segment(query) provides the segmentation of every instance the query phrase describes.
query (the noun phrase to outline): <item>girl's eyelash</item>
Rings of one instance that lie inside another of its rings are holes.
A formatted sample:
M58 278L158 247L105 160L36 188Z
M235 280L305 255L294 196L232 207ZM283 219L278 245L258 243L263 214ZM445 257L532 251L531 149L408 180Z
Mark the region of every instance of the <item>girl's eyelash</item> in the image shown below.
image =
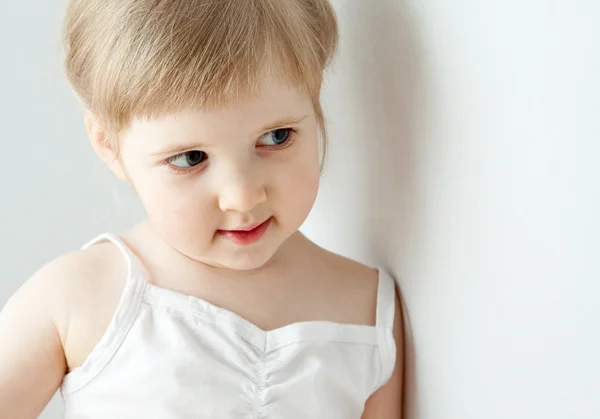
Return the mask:
M197 170L204 165L205 160L195 166L187 167L180 167L174 166L171 162L191 151L181 153L168 158L162 164L163 166L167 166L167 169L177 174L185 174L190 173Z
M204 161L195 166L184 168L178 167L171 164L171 162L180 157L186 154L186 152L184 152L168 158L161 164L166 166L171 171L177 174L187 174L192 172L198 170L199 167L203 166ZM284 149L292 145L295 141L298 131L292 128L279 128L278 130L289 130L289 136L287 140L283 143L279 145L269 146L263 146L257 147L263 149L269 149L275 151L279 151ZM276 131L276 130L272 130L262 135L264 135L270 132Z

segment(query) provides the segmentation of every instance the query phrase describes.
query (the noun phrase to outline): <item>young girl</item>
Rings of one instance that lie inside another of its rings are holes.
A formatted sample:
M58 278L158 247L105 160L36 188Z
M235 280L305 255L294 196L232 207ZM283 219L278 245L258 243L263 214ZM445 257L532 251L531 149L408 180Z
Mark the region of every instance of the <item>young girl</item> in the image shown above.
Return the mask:
M85 107L85 123L94 149L118 177L132 185L147 209L148 218L123 235L103 234L79 250L54 260L36 273L11 299L0 314L0 418L13 419L35 418L60 386L68 419L300 418L397 419L401 417L402 355L402 319L394 280L383 271L361 265L318 247L298 231L315 201L320 176L319 131L325 139L325 123L319 99L324 72L337 46L337 24L330 4L325 0L71 0L66 14L67 76Z

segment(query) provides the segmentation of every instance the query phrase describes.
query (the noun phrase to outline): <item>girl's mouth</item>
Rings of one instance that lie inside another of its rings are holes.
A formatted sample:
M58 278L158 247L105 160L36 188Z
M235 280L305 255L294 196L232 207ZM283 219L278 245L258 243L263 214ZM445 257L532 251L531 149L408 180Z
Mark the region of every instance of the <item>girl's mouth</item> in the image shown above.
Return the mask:
M261 239L267 231L270 225L272 217L271 216L268 220L249 230L218 230L218 234L231 241L239 245L249 245L255 243Z

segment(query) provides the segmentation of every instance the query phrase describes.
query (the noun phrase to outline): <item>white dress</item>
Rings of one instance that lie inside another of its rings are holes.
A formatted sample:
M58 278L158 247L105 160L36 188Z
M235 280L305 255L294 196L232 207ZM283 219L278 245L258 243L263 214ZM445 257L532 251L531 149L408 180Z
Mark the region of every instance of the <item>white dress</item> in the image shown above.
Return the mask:
M315 418L332 419L360 419L367 398L390 379L394 368L396 349L392 331L395 306L395 281L380 268L377 302L376 326L346 324L324 321L299 322L270 331L265 331L238 315L201 299L158 287L148 282L141 262L118 236L109 233L100 236L85 247L104 241L110 241L120 248L129 266L128 278L119 305L105 334L82 365L65 376L61 388L66 410L66 419L247 419L270 418L299 419Z

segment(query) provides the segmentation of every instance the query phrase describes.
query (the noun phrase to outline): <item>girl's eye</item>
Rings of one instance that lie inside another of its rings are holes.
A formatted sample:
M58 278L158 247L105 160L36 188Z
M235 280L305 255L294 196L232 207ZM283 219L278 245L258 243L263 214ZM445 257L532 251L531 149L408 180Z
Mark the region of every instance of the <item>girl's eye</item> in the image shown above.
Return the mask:
M167 160L168 163L178 168L188 168L193 167L203 162L208 157L207 154L201 151L194 150L187 152L174 156Z
M260 145L265 146L278 146L283 144L288 141L292 133L292 129L286 128L288 129L279 129L271 131L262 136L259 141Z

